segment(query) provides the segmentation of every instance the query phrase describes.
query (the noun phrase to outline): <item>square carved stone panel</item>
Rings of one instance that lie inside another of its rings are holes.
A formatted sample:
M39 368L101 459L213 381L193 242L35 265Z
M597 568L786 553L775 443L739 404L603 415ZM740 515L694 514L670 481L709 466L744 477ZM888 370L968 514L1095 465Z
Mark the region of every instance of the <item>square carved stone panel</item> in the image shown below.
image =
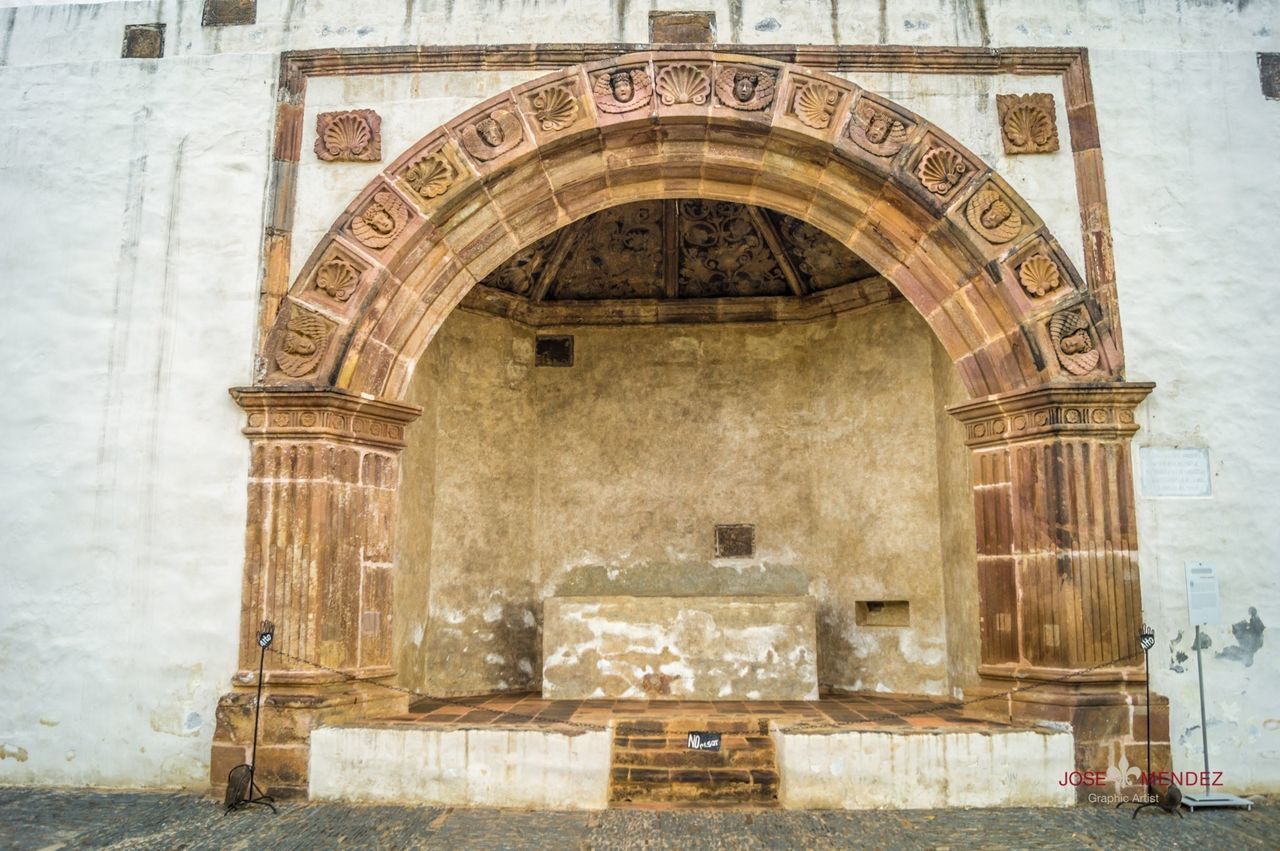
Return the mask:
M161 23L130 25L125 26L122 54L122 58L156 59L163 57L164 45L165 24Z
M205 0L203 9L202 24L206 26L222 26L255 24L256 20L256 0Z
M715 526L715 557L720 558L748 558L754 555L754 545L755 529L753 525L745 524L727 524Z
M650 42L666 44L710 44L714 42L715 28L715 14L711 12L676 12L657 11L650 12L649 19Z
M998 114L1004 151L1008 154L1041 153L1051 153L1059 150L1059 140L1056 125L1056 111L1052 94L1038 93L1022 95L997 95Z

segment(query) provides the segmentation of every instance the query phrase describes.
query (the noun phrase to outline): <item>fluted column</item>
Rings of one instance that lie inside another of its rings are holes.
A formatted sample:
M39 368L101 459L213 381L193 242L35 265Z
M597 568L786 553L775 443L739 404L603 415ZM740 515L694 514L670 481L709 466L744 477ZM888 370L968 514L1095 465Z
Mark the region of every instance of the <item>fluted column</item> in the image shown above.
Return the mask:
M214 785L225 782L227 768L245 759L244 745L251 740L253 699L259 656L256 634L264 618L276 624L273 651L265 659L263 717L256 774L279 793L305 792L306 751L310 728L321 720L403 710L404 697L377 684L393 675L391 634L394 541L400 455L407 427L421 412L417 407L328 390L238 387L231 394L248 415L244 432L251 442L246 548L239 643L239 668L232 692L220 700L211 774Z
M1090 385L1049 385L954 406L948 410L963 422L972 454L977 550L982 683L974 693L1015 694L977 707L987 714L1070 722L1076 735L1078 768L1107 771L1122 779L1149 717L1141 685L1147 677L1137 636L1142 623L1135 498L1132 479L1130 440L1138 428L1133 410L1155 387L1147 382ZM1164 745L1157 743L1154 753L1167 755L1167 702L1152 696L1153 731L1164 721Z

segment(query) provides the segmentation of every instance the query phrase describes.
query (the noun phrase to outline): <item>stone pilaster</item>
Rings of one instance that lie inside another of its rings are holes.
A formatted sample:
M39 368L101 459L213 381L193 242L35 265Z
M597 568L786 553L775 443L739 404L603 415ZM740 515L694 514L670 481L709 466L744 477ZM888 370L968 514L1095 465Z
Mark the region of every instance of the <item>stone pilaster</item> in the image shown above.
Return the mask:
M1145 729L1144 669L1137 637L1142 620L1130 439L1137 429L1133 410L1155 386L1144 382L1098 385L1051 385L954 406L948 410L964 423L972 454L977 546L982 683L976 693L1023 692L974 706L981 714L1072 723L1075 732L1078 768L1122 776ZM1153 732L1160 730L1159 715L1164 715L1164 742L1153 746L1153 760L1168 762L1167 701L1153 697Z
M305 793L307 748L311 726L320 721L405 711L406 697L378 685L393 675L391 633L393 549L400 455L407 426L420 414L416 407L327 390L240 387L231 393L248 415L244 433L252 441L239 661L232 691L220 700L211 775L215 789L224 784L229 767L248 760L259 654L255 635L262 619L276 623L274 652L267 652L256 778L277 794Z

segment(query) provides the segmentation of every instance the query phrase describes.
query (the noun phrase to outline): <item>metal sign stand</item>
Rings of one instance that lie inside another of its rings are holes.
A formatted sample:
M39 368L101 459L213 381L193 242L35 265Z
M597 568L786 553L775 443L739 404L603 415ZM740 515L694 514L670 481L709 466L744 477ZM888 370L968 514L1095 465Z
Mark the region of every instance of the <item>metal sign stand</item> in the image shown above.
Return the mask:
M1199 686L1199 693L1205 785L1203 793L1183 792L1182 803L1194 812L1198 808L1242 807L1251 810L1253 801L1226 793L1212 791L1207 730L1207 716L1205 702L1204 671L1202 652L1201 623L1219 623L1220 617L1216 572L1211 564L1189 563L1185 565L1188 594L1189 611L1195 626L1195 641Z

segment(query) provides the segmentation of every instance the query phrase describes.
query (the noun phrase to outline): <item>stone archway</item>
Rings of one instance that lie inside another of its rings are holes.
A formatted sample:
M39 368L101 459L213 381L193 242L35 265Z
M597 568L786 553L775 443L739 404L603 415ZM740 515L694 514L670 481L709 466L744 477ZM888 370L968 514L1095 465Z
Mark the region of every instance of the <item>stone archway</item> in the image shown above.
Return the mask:
M280 623L268 684L263 772L278 791L305 787L307 731L316 720L388 711L404 701L368 682L391 676L390 605L399 449L417 409L401 403L415 364L446 316L475 283L518 250L593 212L636 200L699 197L765 206L818 227L868 261L920 311L952 359L973 401L955 408L973 448L983 675L1000 692L1012 682L1039 682L1035 693L1004 701L1004 711L1076 722L1082 768L1115 766L1135 734L1129 683L1142 680L1135 634L1141 614L1128 440L1136 429L1132 412L1151 386L1123 383L1123 356L1113 325L1036 213L978 157L922 118L841 78L755 58L702 52L637 54L563 70L498 95L427 135L381 173L339 217L299 274L265 343L261 385L232 392L247 414L253 449L238 688L221 701L213 765L215 784L241 759L257 656L253 633L264 616Z

